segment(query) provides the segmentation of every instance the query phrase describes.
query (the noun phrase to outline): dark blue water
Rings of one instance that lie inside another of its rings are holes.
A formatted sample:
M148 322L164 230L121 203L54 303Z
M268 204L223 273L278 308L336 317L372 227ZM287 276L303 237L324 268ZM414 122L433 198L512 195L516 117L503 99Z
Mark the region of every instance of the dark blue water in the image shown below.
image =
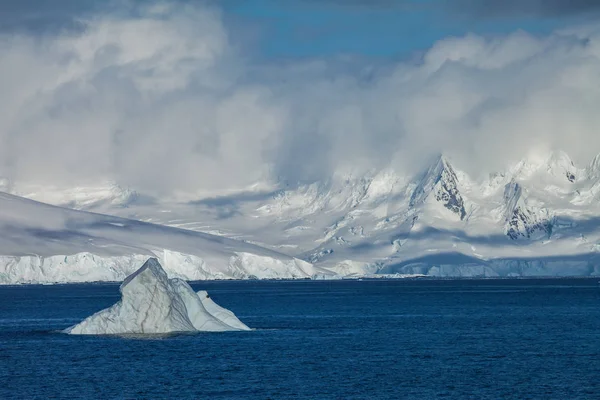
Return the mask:
M423 399L444 398L503 399L600 399L600 286L597 280L573 280L433 281L429 280L301 282L211 282L193 285L195 289L206 288L216 302L232 310L256 332L207 333L150 339L72 336L56 332L119 300L118 285L80 285L0 287L0 398L148 398L255 399Z

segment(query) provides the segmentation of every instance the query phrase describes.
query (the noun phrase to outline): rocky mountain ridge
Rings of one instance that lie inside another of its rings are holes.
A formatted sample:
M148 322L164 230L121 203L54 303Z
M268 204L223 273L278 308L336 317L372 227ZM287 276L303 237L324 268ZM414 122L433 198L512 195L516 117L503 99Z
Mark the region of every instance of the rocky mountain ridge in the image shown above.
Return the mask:
M600 156L584 167L579 167L563 152L555 152L543 157L524 160L505 170L491 174L483 179L475 179L456 167L450 158L440 155L420 174L408 177L390 168L351 175L336 174L328 180L301 185L273 186L271 190L238 193L182 203L154 201L145 203L133 202L124 207L98 201L92 204L104 204L100 212L240 239L302 259L338 276L390 275L481 276L572 275L595 275L600 267L597 255L600 248L600 231L597 222L600 218Z

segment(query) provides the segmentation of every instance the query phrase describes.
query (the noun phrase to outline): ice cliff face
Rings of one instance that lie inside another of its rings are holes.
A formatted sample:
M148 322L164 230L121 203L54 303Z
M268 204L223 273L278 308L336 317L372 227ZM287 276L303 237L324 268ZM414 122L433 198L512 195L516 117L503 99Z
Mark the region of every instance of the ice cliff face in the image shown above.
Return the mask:
M227 310L221 312L211 300L209 306L217 315L213 314L204 307L201 297L197 295L185 281L175 278L170 280L157 259L149 258L143 266L125 279L120 288L122 298L118 303L89 317L77 325L68 328L63 332L71 334L92 334L96 335L113 334L156 334L177 332L250 330L236 318L230 326L226 321L232 321L232 313ZM225 316L224 320L218 316Z
M135 253L117 256L101 255L85 252L69 255L42 256L36 255L12 256L0 256L0 284L57 283L98 282L116 282L121 281L135 270L139 264L148 258L148 254ZM216 263L207 263L202 256L187 254L169 250L154 250L152 255L158 258L170 276L177 277L184 280L245 279L290 279L309 278L322 271L307 262L297 259L281 259L244 252L234 253L227 259L223 260L223 266L218 269Z
M245 242L214 235L127 219L57 207L0 192L0 284L88 282L97 281L121 281L135 270L147 257L158 257L170 276L188 280L221 279L259 279L308 278L321 271L309 263L278 252Z

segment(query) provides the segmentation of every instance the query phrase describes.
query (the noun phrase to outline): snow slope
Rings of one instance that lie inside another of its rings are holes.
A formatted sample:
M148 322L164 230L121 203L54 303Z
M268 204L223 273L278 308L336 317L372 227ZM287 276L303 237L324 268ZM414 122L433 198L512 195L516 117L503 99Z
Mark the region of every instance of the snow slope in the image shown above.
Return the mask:
M252 244L213 235L126 219L52 206L0 192L0 284L105 281L120 281L136 270L139 265L150 256L159 258L170 276L189 280L216 279L273 278L306 278L323 272L306 262Z
M242 323L228 310L222 309L211 301L210 305L211 309L219 308L220 312L216 313L208 310L204 307L201 299L184 280L175 278L169 279L157 259L151 257L136 271L125 279L120 288L122 298L116 304L89 317L80 323L68 328L63 332L71 334L155 334L177 332L209 331L213 332L243 330L251 330ZM217 316L224 314L229 322L234 317L236 327L229 324Z
M600 224L600 156L587 167L578 168L563 151L529 160L523 160L503 171L492 173L484 179L476 180L454 167L448 158L440 156L421 174L407 176L390 169L374 171L359 176L336 174L329 180L299 186L280 184L269 190L247 192L189 202L158 201L154 204L133 204L126 208L109 206L103 212L199 231L209 232L250 242L298 257L339 276L389 275L476 276L586 276L599 274Z
M311 269L287 274L294 277L317 276L355 277L360 276L587 276L600 274L600 156L587 166L579 167L563 152L558 151L522 161L479 179L471 177L442 155L421 173L413 176L388 168L357 175L336 173L328 180L299 185L281 182L270 185L263 183L255 189L219 196L201 198L194 201L173 199L148 199L125 204L114 201L114 194L92 198L81 195L91 206L80 203L79 207L128 218L227 237L293 256L312 264ZM237 252L234 268L248 271L240 274L218 271L223 276L281 276L262 270L263 264L256 252ZM199 262L192 255L197 254L183 249L176 251L190 255L182 258L194 271ZM72 205L68 191L55 196L63 204ZM43 190L35 189L28 196L39 198ZM201 276L214 276L212 266Z

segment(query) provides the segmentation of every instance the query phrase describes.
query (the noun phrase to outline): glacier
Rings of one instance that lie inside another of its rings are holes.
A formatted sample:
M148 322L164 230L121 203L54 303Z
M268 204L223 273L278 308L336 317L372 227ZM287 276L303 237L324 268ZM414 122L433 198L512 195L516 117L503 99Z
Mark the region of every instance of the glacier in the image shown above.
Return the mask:
M563 151L552 151L508 166L504 169L474 177L461 170L451 158L441 154L420 173L409 175L392 168L375 169L364 172L336 172L328 179L306 184L260 185L261 190L203 198L195 202L156 199L164 213L156 213L156 206L138 204L127 208L105 207L102 212L198 231L209 232L253 243L311 263L315 269L313 277L402 276L471 277L556 276L595 276L599 275L600 225L600 155L587 166L579 167Z
M246 242L209 234L89 212L75 210L46 204L5 193L0 194L0 284L42 284L80 282L111 281L118 282L136 270L140 263L150 257L158 258L169 275L186 280L226 279L282 279L309 278L315 274L328 273L305 261Z
M213 332L251 330L231 312L217 305L203 292L199 295L183 280L176 278L169 278L157 259L151 257L136 271L125 279L120 287L122 299L114 305L91 316L79 323L64 330L64 333L76 335L152 334L160 334L178 332L208 331Z
M243 191L203 197L192 201L188 198L149 198L140 193L114 185L109 189L78 188L54 194L27 185L26 198L0 193L0 229L8 234L0 236L0 283L41 283L119 280L131 273L144 257L157 257L169 275L186 280L223 279L336 279L348 277L397 277L420 276L449 277L578 276L599 276L600 269L600 155L586 166L579 167L561 150L521 161L502 170L474 177L461 170L451 158L441 155L419 173L407 174L389 167L359 172L355 171L335 172L329 178L310 183L266 182ZM55 207L37 202L30 199L53 201ZM19 194L19 183L13 183L10 189Z

